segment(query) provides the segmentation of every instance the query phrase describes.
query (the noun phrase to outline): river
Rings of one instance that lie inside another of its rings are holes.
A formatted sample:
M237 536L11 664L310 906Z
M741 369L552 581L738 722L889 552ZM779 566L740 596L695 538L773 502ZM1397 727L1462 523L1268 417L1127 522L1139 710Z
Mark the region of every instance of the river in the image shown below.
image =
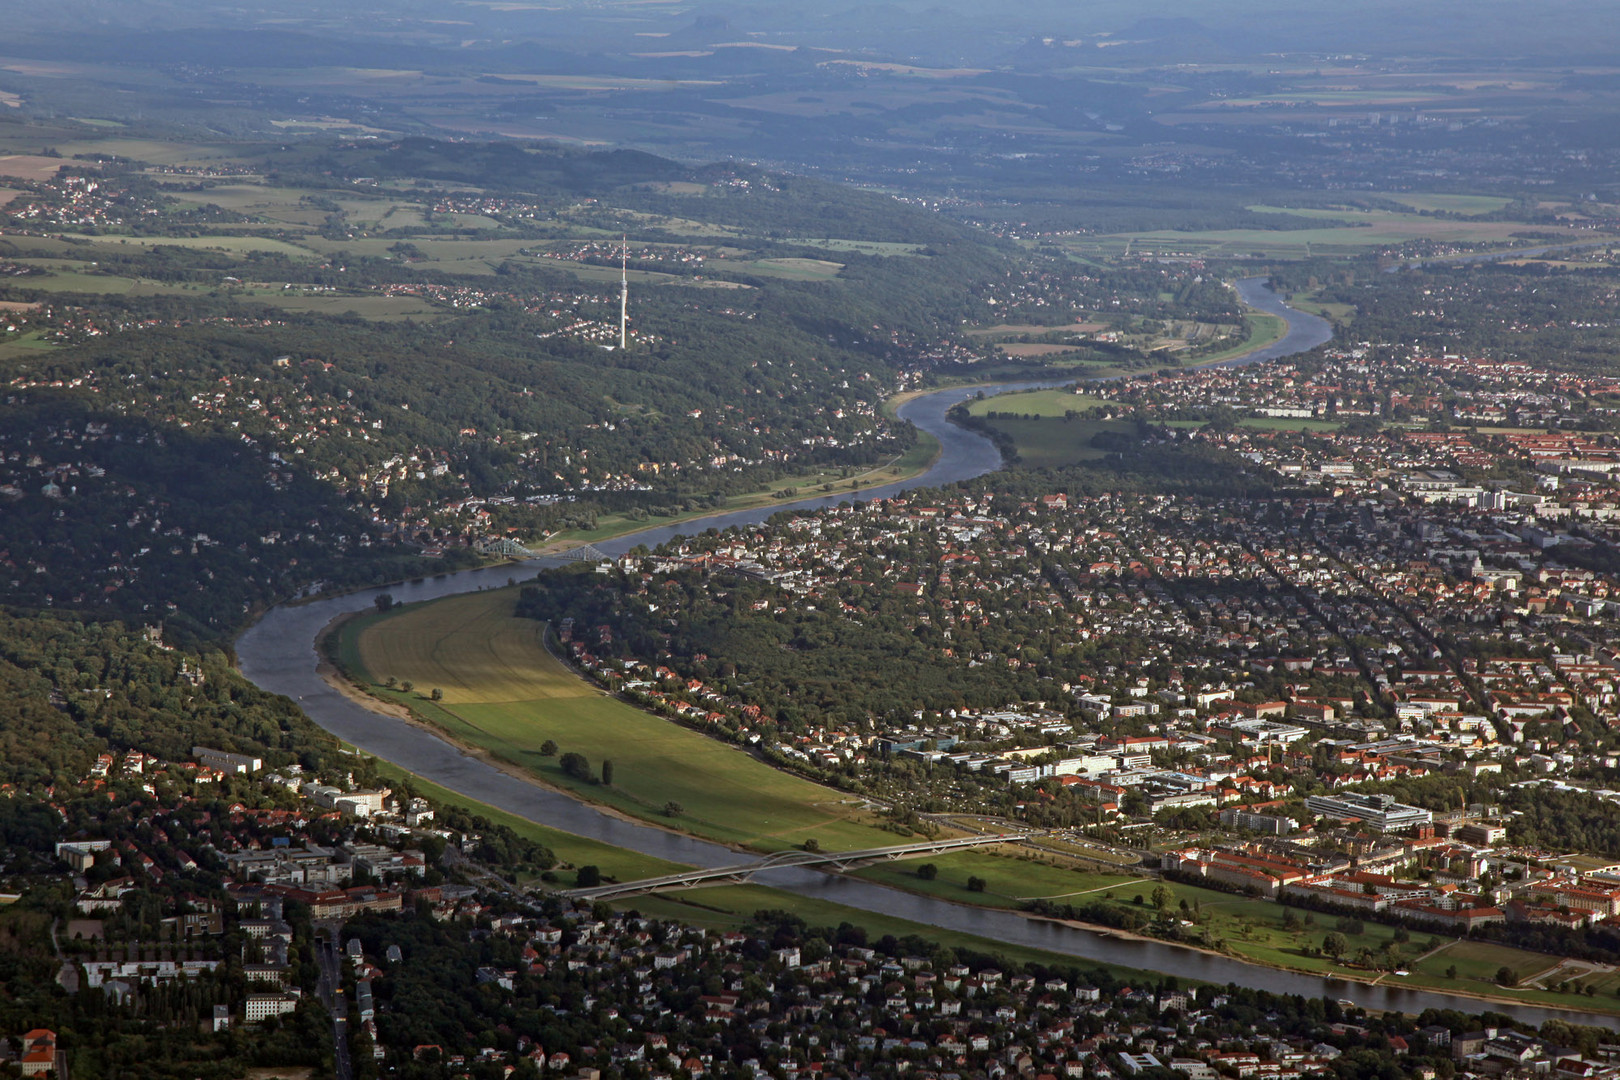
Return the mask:
M557 829L685 865L707 867L730 865L746 859L727 847L613 816L565 794L524 781L463 753L427 729L373 713L333 690L319 675L315 642L322 629L339 616L372 608L376 596L385 591L405 603L501 586L528 573L523 567L505 566L448 574L271 610L237 640L237 656L242 673L259 686L295 699L318 725L358 748L469 797ZM1157 942L1128 939L913 894L857 879L803 869L786 869L758 875L761 884L919 923L1079 958L1221 984L1234 983L1278 992L1349 999L1370 1008L1418 1012L1426 1008L1493 1009L1538 1023L1555 1015L1610 1026L1614 1018L1469 999L1465 997L1288 972ZM983 388L960 387L916 397L899 408L899 415L938 438L942 451L930 470L910 480L858 493L861 499L884 498L915 487L949 484L999 469L1000 454L990 440L948 422L946 412ZM1246 303L1288 321L1287 335L1266 349L1227 363L1255 363L1315 347L1332 337L1326 321L1289 309L1257 278L1237 285ZM595 545L609 554L621 554L637 544L654 545L697 530L758 523L788 507L774 506L645 530ZM1073 378L1005 384L997 392L1068 384ZM848 493L791 504L793 509L829 506L850 497ZM555 560L534 560L533 569L555 564Z

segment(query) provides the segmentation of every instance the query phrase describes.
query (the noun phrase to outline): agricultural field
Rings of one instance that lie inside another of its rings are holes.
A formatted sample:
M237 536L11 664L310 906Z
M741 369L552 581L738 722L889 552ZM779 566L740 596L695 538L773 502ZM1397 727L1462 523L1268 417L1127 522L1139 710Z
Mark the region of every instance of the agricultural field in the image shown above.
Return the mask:
M833 238L787 238L784 243L806 247L817 247L836 252L850 252L875 256L916 255L922 254L925 248L921 245L895 242L863 241Z
M799 258L773 258L754 261L748 264L750 270L760 274L802 280L827 280L837 276L844 269L844 264L826 260Z
M1377 197L1399 203L1417 211L1434 211L1474 216L1497 212L1511 204L1512 200L1503 196L1433 193L1386 193Z
M812 838L828 850L884 846L904 841L858 808L858 800L774 768L738 749L616 700L568 670L542 646L539 624L515 616L515 588L456 597L355 622L341 636L339 659L376 697L408 707L452 736L549 783L624 812L730 844L768 851L789 848ZM596 777L604 760L614 762L612 785L568 776L559 765L561 754L583 753ZM558 755L544 756L540 750L549 739L557 744ZM663 813L671 801L682 807L676 815ZM442 701L432 701L433 688L442 690Z
M1112 234L1067 241L1065 247L1081 256L1179 256L1203 258L1257 256L1285 259L1357 254L1419 242L1470 248L1481 247L1508 249L1563 242L1592 242L1593 230L1547 225L1535 226L1535 241L1524 238L1527 227L1524 223L1462 220L1383 210L1295 208L1253 204L1249 211L1318 219L1322 227L1301 229L1233 229L1185 232L1170 230Z
M1063 389L1046 389L1035 391L997 395L972 402L967 409L971 415L981 417L991 412L1009 413L1047 418L1062 418L1070 411L1083 411L1090 408L1112 404L1105 399Z

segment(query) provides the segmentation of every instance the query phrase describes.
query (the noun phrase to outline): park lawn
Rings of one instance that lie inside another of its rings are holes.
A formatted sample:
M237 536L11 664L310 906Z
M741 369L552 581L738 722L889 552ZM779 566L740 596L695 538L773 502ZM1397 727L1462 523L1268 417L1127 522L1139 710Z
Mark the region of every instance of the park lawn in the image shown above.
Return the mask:
M722 842L771 852L815 840L828 850L889 846L905 839L876 825L856 810L857 799L765 764L742 751L604 694L560 663L541 645L539 624L515 616L516 589L503 589L452 597L346 625L340 636L340 659L382 699L402 703L447 732L580 797ZM612 786L565 775L559 765L561 753L585 754L596 774L604 758L615 763ZM374 684L390 677L415 684L411 693ZM548 739L559 744L559 756L543 757L539 750ZM662 809L672 801L683 809L667 818ZM442 702L431 701L431 688L443 690Z
M1000 412L1018 415L1033 415L1045 418L1063 418L1068 411L1078 411L1111 403L1102 398L1061 389L1046 389L1033 391L1000 394L972 401L967 408L971 415L982 417L991 412Z
M1090 439L1104 432L1135 436L1136 426L1130 422L1074 419L1070 420L1059 417L1048 419L1012 419L998 418L986 422L1010 438L1018 450L1021 467L1032 468L1060 467L1105 459L1110 451L1091 446Z

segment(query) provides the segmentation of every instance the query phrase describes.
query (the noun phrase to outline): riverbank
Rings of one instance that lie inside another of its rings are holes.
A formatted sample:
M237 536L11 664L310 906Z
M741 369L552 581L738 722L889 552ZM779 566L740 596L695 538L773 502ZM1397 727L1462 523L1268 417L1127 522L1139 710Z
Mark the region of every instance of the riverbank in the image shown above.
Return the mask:
M827 472L782 481L779 486L727 498L725 506L700 509L648 522L620 514L605 515L594 530L570 530L549 536L532 551L539 556L558 555L577 547L630 535L655 527L693 524L701 527L705 520L734 513L787 506L819 494L846 493L847 498L860 498L863 490L905 483L928 472L939 460L941 445L934 435L919 429L916 445L886 463L849 476ZM897 419L899 409L914 398L931 391L905 391L886 398L881 408L885 415Z

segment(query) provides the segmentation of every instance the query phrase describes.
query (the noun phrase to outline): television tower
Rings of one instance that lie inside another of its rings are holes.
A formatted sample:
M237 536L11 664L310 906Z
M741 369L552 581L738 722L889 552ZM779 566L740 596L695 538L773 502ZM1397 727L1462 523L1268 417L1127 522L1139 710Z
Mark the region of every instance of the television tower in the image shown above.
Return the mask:
M619 347L621 351L627 348L627 319L628 297L627 262L627 235L622 238L621 259L621 302Z

